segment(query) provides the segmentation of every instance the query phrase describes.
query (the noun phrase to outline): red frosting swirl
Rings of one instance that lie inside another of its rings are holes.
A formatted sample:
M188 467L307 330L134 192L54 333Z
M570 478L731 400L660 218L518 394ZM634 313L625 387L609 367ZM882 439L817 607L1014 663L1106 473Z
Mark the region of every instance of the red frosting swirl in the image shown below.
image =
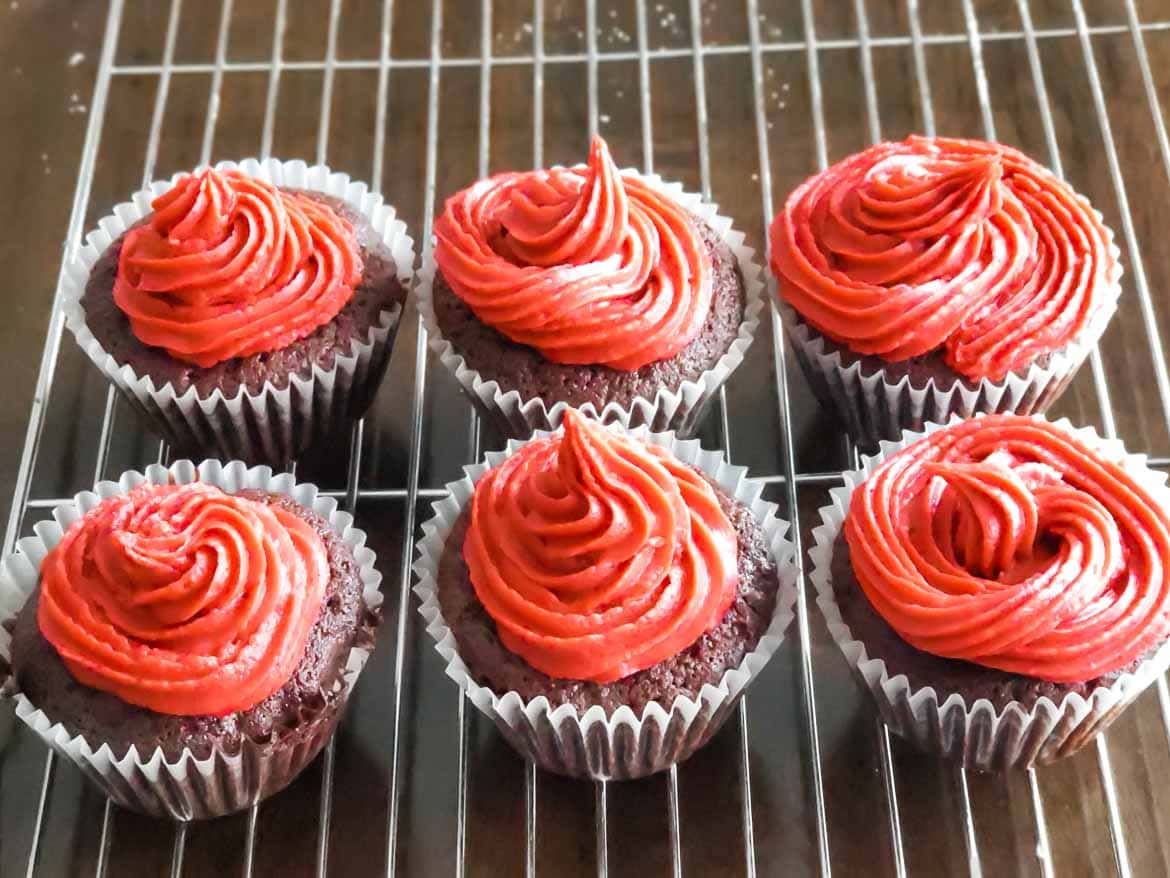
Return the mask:
M968 379L998 378L1070 343L1084 327L1114 281L1116 268L1107 232L1088 202L1060 179L1017 150L998 144L970 140L911 137L901 143L880 143L815 175L794 191L771 226L772 268L780 280L780 294L820 333L854 351L898 362L942 348L948 365Z
M250 708L283 686L300 663L330 576L326 550L320 537L306 521L279 507L228 494L210 485L196 483L187 485L147 485L105 500L75 523L42 562L38 622L40 629L79 682L159 713L183 715L223 715Z
M435 226L434 260L448 284L481 320L514 341L537 349L548 360L560 363L605 365L628 372L678 354L699 332L707 319L713 295L713 270L704 241L687 210L634 176L620 175L602 138L594 137L587 166L502 174L483 180L451 197Z
M165 349L172 356L204 368L228 359L281 349L329 322L349 300L362 277L362 260L353 227L329 207L305 195L282 190L241 172L208 170L181 177L174 187L155 199L149 223L130 229L123 242L114 289L115 302L128 318L134 335L143 343Z
M534 441L482 477L472 500L472 518L462 549L476 594L497 625L502 643L538 670L555 677L607 683L652 666L689 647L724 616L738 593L737 538L712 488L697 471L677 461L663 449L614 434L568 410L562 435Z
M844 528L854 572L871 604L904 640L923 651L1054 682L1083 682L1122 669L1170 637L1170 526L1166 511L1120 464L1109 462L1068 433L1048 423L1010 414L973 419L933 433L886 460L854 491Z

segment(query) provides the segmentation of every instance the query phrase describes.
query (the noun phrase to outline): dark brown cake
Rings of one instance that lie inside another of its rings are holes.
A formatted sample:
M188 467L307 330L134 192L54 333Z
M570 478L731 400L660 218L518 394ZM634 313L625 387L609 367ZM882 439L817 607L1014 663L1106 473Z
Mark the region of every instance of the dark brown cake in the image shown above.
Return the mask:
M128 319L113 300L113 289L123 237L117 238L95 264L81 302L86 314L86 324L99 343L121 365L129 365L139 375L149 375L160 389L169 382L179 394L194 386L200 399L209 397L216 388L233 398L242 384L249 392L258 392L267 382L284 389L293 373L307 379L314 364L330 370L337 355L351 354L353 341L366 342L371 328L378 325L382 311L396 310L394 332L406 293L396 274L397 268L391 254L365 217L341 200L313 192L301 193L329 206L353 225L363 260L362 281L341 311L329 322L283 349L227 360L205 368L171 357L165 350L144 344L133 333ZM371 386L376 388L385 362L376 365ZM369 399L356 400L355 414L365 407Z
M234 753L245 738L275 747L292 747L299 743L308 722L337 712L342 703L339 682L352 646L372 647L379 614L365 606L358 564L351 549L325 519L285 495L249 490L239 495L288 510L311 524L325 543L331 574L317 621L311 630L305 653L294 674L282 688L247 710L222 716L183 716L162 714L124 702L116 696L77 683L52 645L42 635L37 622L38 589L25 605L14 623L12 649L15 685L52 720L63 723L70 732L83 734L94 747L104 741L120 757L134 744L142 754L160 747L170 760L186 749L203 758L215 747Z
M502 644L493 621L476 596L461 549L470 520L470 506L464 511L447 538L437 577L437 591L443 617L455 637L462 660L476 680L498 693L515 690L527 701L544 694L553 706L570 702L581 712L596 704L610 713L625 704L639 714L650 700L669 706L678 695L696 696L704 684L717 685L726 671L738 666L746 654L755 648L771 621L780 587L777 570L762 530L746 507L712 484L722 508L736 532L738 540L739 595L721 621L687 649L658 664L610 684L555 678L538 671Z
M887 361L875 355L862 355L820 333L801 318L791 306L781 305L783 318L791 337L793 328L800 327L812 337L820 339L827 354L839 353L843 370L859 364L860 375L864 380L880 376L884 383L895 386L908 377L910 387L921 390L932 380L940 390L947 391L958 383L976 393L969 411L984 412L1010 410L1021 414L1044 413L1075 377L1076 370L1069 370L1047 382L1033 382L1017 397L1005 393L997 403L981 385L957 373L946 363L941 349L901 361ZM858 398L854 382L827 379L821 369L794 339L793 344L803 373L820 404L836 415L859 448L864 451L876 450L881 439L897 440L905 429L922 430L926 423L946 420L952 413L967 414L967 406L952 405L949 410L939 411L927 396L925 408L907 392L897 392L897 408L889 412L884 405L871 405ZM1041 367L1048 367L1053 354L1043 354L1033 362ZM1012 373L1023 375L1027 369Z
M932 378L938 387L946 389L958 382L971 389L979 388L980 383L958 373L947 364L941 348L919 356L897 361L888 361L876 355L861 354L821 333L801 317L793 307L785 306L785 318L795 326L801 327L813 338L822 339L825 354L840 353L842 367L847 368L856 363L860 363L861 374L868 377L881 372L888 383L897 383L908 375L912 387L922 389ZM1024 376L1033 364L1046 369L1052 358L1052 353L1043 353L1026 367L1015 370L1014 374Z
M591 403L599 410L610 401L626 408L636 396L653 400L659 388L678 389L684 381L697 379L723 356L734 341L744 317L746 299L743 279L732 251L705 222L692 216L708 249L714 269L714 293L708 318L699 334L682 351L670 359L658 361L631 372L603 365L574 365L549 362L536 349L515 342L479 320L468 306L454 293L441 274L436 274L432 295L436 320L442 333L472 369L478 371L485 381L497 380L504 392L516 390L524 400L538 398L550 407L560 401L576 407Z
M1069 693L1075 692L1084 697L1097 687L1112 685L1122 673L1131 672L1151 654L1144 655L1122 670L1080 683L1056 683L959 660L944 658L921 651L904 641L870 604L855 576L850 558L849 547L842 530L834 543L831 570L833 592L843 620L856 640L864 644L869 657L883 659L890 677L905 674L913 690L932 685L940 694L940 701L951 693L960 694L969 706L977 699L986 698L998 712L1014 701L1029 710L1044 695L1057 704Z

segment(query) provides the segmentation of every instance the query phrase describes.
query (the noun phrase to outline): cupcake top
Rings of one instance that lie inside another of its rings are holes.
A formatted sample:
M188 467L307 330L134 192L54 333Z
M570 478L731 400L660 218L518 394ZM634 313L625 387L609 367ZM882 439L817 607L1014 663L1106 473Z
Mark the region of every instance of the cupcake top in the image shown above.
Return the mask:
M332 320L352 296L361 279L363 263L353 226L328 206L304 193L283 190L239 171L206 170L180 177L173 187L152 202L154 212L149 221L128 231L122 244L113 294L116 304L128 318L132 332L142 343L164 349L174 358L203 367L234 358L281 349Z
M1170 638L1170 523L1167 512L1130 471L1051 423L1014 415L994 415L962 422L932 433L882 462L854 492L843 528L854 572L869 602L904 641L925 652L1058 683L1084 682L1123 669Z
M126 494L108 498L71 525L42 563L37 622L42 634L57 651L72 675L85 685L158 713L181 715L224 715L249 708L283 687L300 662L330 577L326 546L311 524L286 509L229 494L202 482L182 485L142 485Z
M653 666L689 647L726 614L737 594L737 536L711 486L697 471L672 458L665 450L612 432L569 409L562 433L529 443L484 475L475 488L463 553L475 594L496 624L503 645L548 676L607 683Z
M593 138L587 166L500 174L476 183L450 198L435 225L434 261L453 291L482 321L515 342L535 348L548 361L570 364L597 364L628 371L677 355L699 334L710 310L713 292L711 259L695 221L683 207L639 178L619 173L602 138Z
M780 280L779 293L818 332L860 354L901 361L942 349L947 365L967 379L997 379L1069 344L1114 290L1118 270L1110 235L1089 203L1055 175L1014 148L982 141L911 136L904 141L880 143L815 175L794 191L770 228L772 269Z

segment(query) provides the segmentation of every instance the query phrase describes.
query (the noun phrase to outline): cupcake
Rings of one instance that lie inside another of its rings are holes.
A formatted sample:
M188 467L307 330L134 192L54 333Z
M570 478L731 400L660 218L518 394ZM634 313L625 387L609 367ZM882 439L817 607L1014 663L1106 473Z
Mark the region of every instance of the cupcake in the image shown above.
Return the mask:
M83 349L155 431L179 449L214 453L220 457L284 463L367 407L380 382L399 321L413 265L412 242L392 209L364 184L322 166L250 159L238 165L225 163L153 184L102 221L64 273L62 294L68 324Z
M773 505L760 500L762 486L693 440L600 424L569 408L562 431L511 444L454 484L425 527L415 568L422 614L452 677L522 755L548 770L576 777L623 780L662 771L700 748L729 716L743 691L779 645L795 602L793 551Z
M73 761L120 805L149 814L183 820L214 817L243 809L286 787L326 744L373 645L381 601L373 555L349 516L310 485L297 485L289 474L274 477L267 467L182 462L103 483L53 511L55 522L43 522L0 567L0 692L15 700L16 714L61 755Z
M1009 414L984 416L905 435L845 477L845 488L835 489L814 536L812 580L832 636L892 729L921 747L982 770L1032 767L1075 752L1105 727L1170 664L1170 498L1165 474L1148 470L1142 458L1067 423Z
M1103 331L1116 308L1121 270L1112 234L1088 201L1052 173L1014 148L981 141L911 136L903 142L878 144L813 176L794 191L770 228L771 258L786 328L798 361L822 404L836 411L857 443L866 448L928 423L981 412L1041 413L1058 397Z
M752 339L763 305L761 272L729 220L718 215L716 206L655 177L617 169L602 138L593 138L587 166L502 174L480 181L449 198L435 225L433 256L421 269L417 297L435 350L477 407L511 436L526 437L537 429L554 429L569 406L609 422L691 432L720 386L739 364Z

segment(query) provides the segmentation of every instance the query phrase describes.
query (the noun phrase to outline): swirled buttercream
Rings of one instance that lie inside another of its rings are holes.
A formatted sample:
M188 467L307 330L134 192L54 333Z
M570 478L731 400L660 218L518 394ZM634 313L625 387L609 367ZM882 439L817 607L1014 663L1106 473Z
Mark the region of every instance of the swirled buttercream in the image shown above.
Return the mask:
M1054 682L1084 682L1122 669L1170 637L1170 526L1166 511L1124 466L1108 461L1061 428L1022 416L996 415L966 421L933 433L888 458L854 491L844 528L854 573L872 606L906 642L926 652Z
M568 410L563 434L532 442L485 475L476 486L463 552L476 595L496 624L502 644L538 670L553 677L610 682L652 666L688 648L724 616L737 594L737 537L712 487L698 472L672 458L665 450L616 434Z
M79 682L155 712L182 715L223 715L251 707L284 685L300 663L330 578L324 541L306 521L279 507L225 493L216 487L198 483L186 485L143 485L126 494L108 498L71 525L42 563L37 621L41 631Z
M1115 282L1116 267L1108 233L1089 203L1059 178L1017 150L999 144L968 140L911 136L904 141L880 143L813 176L794 191L770 228L772 269L780 280L779 293L817 331L858 353L900 361L941 349L949 366L968 379L997 379L1073 342Z
M128 318L132 332L143 343L165 349L171 356L204 368L225 360L281 349L332 320L350 299L362 276L362 259L352 225L326 205L304 194L285 191L241 172L209 169L185 176L152 203L150 222L127 231L120 254L114 289L114 301Z
M535 348L549 361L573 364L600 364L627 371L676 355L694 339L707 319L713 296L713 271L708 251L693 219L683 207L635 176L620 174L601 138L593 138L587 166L501 174L478 182L450 198L435 225L435 262L452 290L481 320L515 342Z

